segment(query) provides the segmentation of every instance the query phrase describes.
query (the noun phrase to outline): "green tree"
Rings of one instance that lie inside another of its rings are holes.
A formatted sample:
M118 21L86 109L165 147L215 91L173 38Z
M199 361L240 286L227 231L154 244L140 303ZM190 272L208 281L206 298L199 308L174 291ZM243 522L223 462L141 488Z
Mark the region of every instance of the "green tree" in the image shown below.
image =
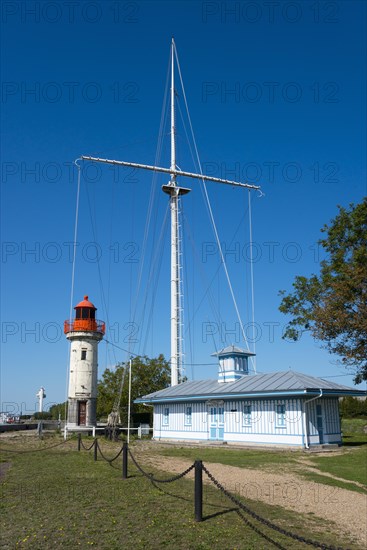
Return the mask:
M34 415L33 414L35 420L51 420L52 418L52 417L50 413L51 412L47 412L44 411L40 412L35 412Z
M313 274L308 278L304 276L296 276L293 286L293 292L287 295L285 290L279 292L283 298L279 307L280 311L293 317L287 326L283 337L298 340L303 331L310 331L313 337L321 342L329 352L339 355L344 366L354 370L356 384L367 379L367 196L362 202L356 205L351 204L348 209L339 206L339 214L321 230L326 236L318 242L326 251L326 259L321 262L319 275Z
M350 418L363 416L367 416L367 400L363 400L350 396L346 396L341 400L340 405L340 413L343 418Z
M63 403L55 404L50 407L49 412L51 414L51 418L54 420L58 420L60 414L60 417L63 421L65 418L65 412L66 402Z
M168 387L170 383L170 366L162 354L155 358L151 359L146 356L139 356L132 359L131 408L131 413L143 412L147 412L147 408L144 405L132 403L136 398L159 390ZM129 363L124 364L118 364L115 369L106 369L103 374L101 379L98 383L97 418L106 417L112 410L116 399L119 395L122 386L120 408L120 417L123 424L127 423L128 399L129 375Z

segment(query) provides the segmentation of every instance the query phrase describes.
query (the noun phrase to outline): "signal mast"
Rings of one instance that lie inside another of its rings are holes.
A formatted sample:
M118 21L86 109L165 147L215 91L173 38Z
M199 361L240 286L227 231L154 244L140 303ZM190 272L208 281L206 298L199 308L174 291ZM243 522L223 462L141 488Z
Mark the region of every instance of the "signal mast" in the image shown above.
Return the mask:
M180 197L190 192L190 188L180 187L177 182L177 177L186 177L206 181L210 181L253 190L261 190L258 186L200 174L179 170L176 163L176 135L175 112L175 68L174 60L177 55L174 39L172 37L171 50L171 88L170 92L171 120L171 159L170 168L140 164L131 162L107 159L82 155L81 160L111 164L117 166L123 166L169 174L171 179L168 184L162 186L162 190L170 196L171 228L171 347L171 355L170 359L171 369L171 387L179 383L183 370L183 295L182 272L182 249L179 218L179 205Z

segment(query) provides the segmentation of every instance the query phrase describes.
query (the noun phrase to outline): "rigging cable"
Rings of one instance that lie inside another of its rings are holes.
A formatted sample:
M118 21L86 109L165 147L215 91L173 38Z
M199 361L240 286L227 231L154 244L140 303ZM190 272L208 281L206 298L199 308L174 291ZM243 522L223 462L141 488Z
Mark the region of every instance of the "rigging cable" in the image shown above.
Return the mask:
M144 232L141 254L141 261L137 279L137 285L134 302L133 312L131 321L134 325L137 314L138 302L141 288L143 271L150 225L152 216L155 192L156 187L155 183L157 178L157 173L154 173L152 179L151 192L149 201L148 210ZM169 71L170 65L168 62L165 91L162 108L157 147L155 157L155 165L160 157L162 149L162 139L163 131L167 114L166 107L168 93ZM141 315L142 319L144 316L144 310L147 299L148 285L146 287L144 302L144 306ZM129 354L134 347L130 345L135 343L129 341ZM154 246L152 246L152 251L154 250ZM155 235L155 230L153 232Z
M74 162L78 170L77 183L76 207L75 214L74 227L73 250L72 266L71 283L70 302L69 313L69 322L72 317L72 313L74 297L75 268L76 260L77 236L78 229L79 207L80 192L81 172L81 167L78 161L82 159L77 158ZM68 397L69 373L70 352L71 341L69 341L67 365L66 373L65 404L64 410L65 430L66 428L67 419ZM65 435L66 437L66 430Z
M183 218L183 203L179 194L177 201L177 229L179 252L181 258L180 262L181 270L181 277L179 277L180 285L181 287L179 291L180 297L180 304L179 304L181 315L180 314L179 333L179 350L181 367L178 372L178 375L182 381L185 370L185 341L183 337L184 319L184 296L185 298L184 289L186 272L185 268L185 264L182 259L184 256L183 224L182 222Z
M181 108L178 93L176 103L180 116L190 153L196 172L198 171L197 166L196 160L194 155L186 126L184 117ZM190 364L193 368L194 364L194 355L195 340L194 342L195 335L195 331L191 331L191 322L189 322L187 329L183 330L183 334L188 333L190 348L190 354L191 362ZM191 294L188 290L187 284L184 283L185 290L185 294L183 292L183 300L186 293L187 296L193 295L193 308L195 311L195 295L194 284L195 280L193 272L192 283L192 290ZM181 209L182 226L184 227L186 221L187 221L183 213L183 206ZM183 271L186 275L185 281L188 277L188 273L186 265L186 262L183 262ZM191 318L190 309L190 302L191 301L187 300L188 307L188 311L187 318L190 319ZM192 379L194 379L194 370L192 367L191 372ZM185 343L185 338L182 338L183 346ZM194 241L191 242L192 246L194 250ZM186 234L186 228L184 233L182 234ZM184 244L182 240L182 248ZM214 337L212 334L213 339L214 341ZM184 309L181 311L185 311Z
M218 327L221 327L221 321L220 312L215 310L217 309L214 298L210 289L211 286L220 269L220 264L212 280L204 294L197 308L194 307L194 313L191 318L189 313L188 319L191 319L188 324L188 328L184 331L189 333L191 364L191 366L195 366L193 354L194 345L192 341L191 334L194 335L194 331L191 331L191 325L195 317L195 316L207 294L209 298L209 303L211 307L214 317L216 317ZM191 156L196 172L200 171L199 170L197 163L191 144L182 111L181 112L180 102L177 101L179 111L186 138ZM189 237L195 257L196 259L197 252L195 246L195 241ZM214 336L214 332L211 332L211 336L213 341L213 346L216 352L218 351ZM203 281L205 278L205 274L201 268L199 261L198 264ZM192 379L194 379L194 371L193 368L191 369ZM210 323L209 317L206 322ZM184 268L185 270L185 263Z
M213 363L199 363L187 364L190 366L217 366L218 364L217 362ZM129 353L127 349L117 345L105 339L103 341L116 348L125 352ZM139 354L131 353L130 355L135 357L139 357Z
M157 291L158 281L161 269L165 238L168 226L167 222L170 204L168 202L167 205L166 210L159 237L157 246L152 260L151 267L147 284L147 289L152 289L152 296L148 316L144 315L142 321L142 328L144 323L144 319L147 319L144 343L142 347L138 349L144 354L146 350L150 327L152 323L153 312ZM149 294L146 291L143 308L143 314L145 311Z
M251 299L252 327L253 347L253 351L255 355L256 353L256 348L255 325L255 314L254 291L254 280L253 257L253 243L252 220L251 195L250 189L248 192L248 200L249 222L249 229L250 251L250 272L251 294ZM255 373L256 371L256 355L253 358L253 362Z
M188 328L185 332L189 332L189 339L191 343L191 324L193 321L196 313L200 307L207 294L209 293L210 303L215 317L216 315L214 301L213 297L211 293L210 289L221 267L221 262L218 267L201 300L198 307L195 310L194 314L189 323ZM190 140L188 134L184 118L181 109L179 100L177 103L181 119L188 144L192 160L197 172L198 170L197 163L197 159L195 159ZM246 212L245 212L231 240L230 247L243 221L245 218ZM218 350L215 343L214 334L212 333L212 337L216 353ZM218 310L218 317L219 321L217 321L219 327L221 320L220 313ZM195 244L193 240L192 242L193 250L195 255ZM252 235L251 223L252 223L250 219L250 232ZM252 310L253 308L254 300L252 297ZM247 297L246 303L250 302L247 295ZM192 357L191 362L192 366L194 362ZM252 293L253 291L253 280L252 282ZM252 318L254 318L254 314L253 312ZM253 331L255 325L253 323ZM252 263L251 266L252 269Z
M109 251L112 252L112 239L113 229L114 211L114 207L116 202L115 193L115 180L113 177L112 186L110 216L110 224L109 247ZM109 257L108 269L107 290L107 307L109 312L110 304L110 299L111 277L111 273L112 255L110 252ZM105 361L105 369L109 363L110 357L110 350L108 346L106 346ZM114 349L112 349L114 363L116 364L117 361L116 356Z
M193 365L194 361L193 351L194 347L193 340L194 336L189 323L189 325L182 335L182 342L184 345L185 341L184 335L188 332L189 345L190 353L190 365ZM183 279L184 281L184 289L183 296L190 296L189 289L189 275L187 267L187 262L183 262L182 268L184 275ZM181 212L182 226L183 230L182 233L186 235L186 217L184 214L183 203L181 203ZM188 318L190 319L191 316L190 311L190 301L191 300L187 299L187 304ZM194 289L194 277L192 277L192 297L195 294ZM191 377L194 381L194 370L192 367L191 372ZM182 251L183 247L184 243L182 243ZM185 367L187 364L185 360Z
M205 182L205 180L202 180L204 190L210 214L210 218L212 223L215 236L226 276L227 281L232 299L240 326L243 338L249 352L249 347L242 321L234 294L232 285L230 279L218 233L213 214ZM197 147L192 125L186 97L185 90L182 78L181 71L176 49L175 47L175 54L183 95L189 123L199 167L200 174L202 174L202 169ZM252 360L253 367L255 372L257 371Z
M202 262L199 261L199 255L195 243L191 229L191 227L186 217L185 216L186 229L189 241L191 245L194 261L197 262L198 270L203 284L205 283L207 287L199 303L196 307L191 317L188 322L188 327L184 333L191 329L191 326L194 321L195 317L207 295L208 297L208 301L215 319L218 327L221 325L221 320L211 289L214 280L220 268L220 265L218 268L212 279L209 284L207 279L206 274L202 267ZM211 334L215 350L218 351L214 338L214 333L212 330Z
M110 335L110 329L109 310L107 306L101 271L100 258L100 254L97 253L96 259L101 296L102 302L102 306L104 310L104 313L106 317L106 333ZM86 191L88 204L91 223L94 242L97 243L97 237L96 220L95 222L96 214L93 220L92 208L89 191L88 189L88 185L86 185ZM116 364L117 361L114 350L113 349L114 358ZM94 202L94 210L95 208L95 200Z

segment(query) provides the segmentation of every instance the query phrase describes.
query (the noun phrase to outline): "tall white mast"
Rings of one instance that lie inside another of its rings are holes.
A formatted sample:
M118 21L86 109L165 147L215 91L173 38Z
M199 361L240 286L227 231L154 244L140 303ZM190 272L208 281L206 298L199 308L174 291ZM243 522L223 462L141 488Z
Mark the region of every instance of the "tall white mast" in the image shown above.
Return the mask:
M171 50L171 168L172 172L171 181L171 185L175 187L176 180L176 176L174 172L176 171L176 147L175 124L175 99L174 76L174 40L172 37Z
M170 183L172 188L170 192L171 230L171 330L171 386L177 385L179 376L181 355L180 351L180 335L181 331L180 316L180 277L181 271L179 249L178 220L178 189L176 186L176 175L172 171ZM172 38L171 51L171 170L176 171L176 152L175 119L175 99L174 76L174 41Z
M163 191L170 195L171 227L171 337L171 386L177 385L183 369L183 338L182 334L183 330L183 322L182 315L183 311L182 302L182 259L179 218L179 195L187 193L191 190L185 188L181 188L176 185L176 139L175 116L175 96L174 73L174 66L175 46L174 39L172 39L171 50L171 168L170 166L171 174L170 183L162 187Z
M162 167L115 160L99 158L83 155L80 159L89 161L100 162L120 166L127 166L169 174L170 182L161 189L170 196L171 226L171 348L171 386L179 384L179 377L183 369L183 307L182 302L183 298L182 283L182 258L179 215L179 197L190 192L190 189L177 186L176 177L181 176L188 177L205 181L211 181L254 190L260 189L259 186L224 179L215 177L178 170L176 164L176 142L175 109L174 67L175 49L174 39L172 39L171 48L171 145L171 160L170 169Z

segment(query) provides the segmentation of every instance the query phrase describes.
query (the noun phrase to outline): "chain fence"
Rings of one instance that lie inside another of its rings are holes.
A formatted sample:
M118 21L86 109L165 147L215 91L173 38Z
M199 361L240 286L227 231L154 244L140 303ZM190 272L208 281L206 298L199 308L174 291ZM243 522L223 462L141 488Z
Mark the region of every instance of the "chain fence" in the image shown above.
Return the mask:
M197 460L184 471L169 478L161 479L157 478L151 473L146 472L134 456L126 442L113 458L106 457L102 451L96 438L90 447L85 447L79 434L78 441L78 451L81 446L88 451L94 447L94 459L97 460L98 450L104 460L112 464L122 453L123 457L123 478L127 479L127 468L128 456L130 456L131 460L140 473L146 478L153 483L171 483L183 478L193 470L195 470L195 493L194 497L195 509L195 521L202 521L203 487L202 473L203 471L217 489L236 505L236 513L247 526L269 543L282 550L286 550L286 547L263 532L247 518L245 514L250 516L264 526L277 532L284 536L304 544L325 550L345 550L339 546L328 545L296 534L275 524L269 520L261 516L246 505L230 492L217 480L200 460Z
M170 478L164 479L159 479L154 477L153 474L148 473L144 471L142 467L140 466L131 452L128 448L128 452L134 464L141 473L147 478L151 481L157 483L170 483L178 480L182 478L188 474L188 473L194 469L195 465L195 463L194 462L191 466L181 473Z
M238 507L235 511L245 524L265 540L282 550L286 550L286 548L263 532L255 525L248 520L244 513L248 515L266 527L275 531L284 536L304 544L325 550L345 550L339 546L329 545L298 535L271 522L254 511L242 502L222 485L211 473L201 461L196 461L182 472L169 478L161 479L157 478L151 473L146 472L138 462L129 448L127 443L123 443L122 447L113 458L108 458L103 452L100 446L97 438L95 438L90 446L85 446L82 439L81 434L78 434L78 451L82 448L86 451L90 451L94 447L94 459L97 460L97 455L98 451L103 459L111 465L122 453L123 457L123 478L127 479L127 461L129 455L134 465L143 476L153 483L171 483L183 478L195 469L195 517L196 521L202 521L202 472L204 472L209 479L219 491ZM41 448L35 449L18 450L12 449L0 448L0 452L18 453L20 454L46 451L64 445L77 437L73 434L71 437L56 444Z
M268 542L281 550L286 550L288 549L284 546L283 546L278 542L274 540L263 532L246 518L246 516L238 509L235 510L240 519L251 529L262 538Z
M122 445L121 449L118 452L113 458L109 458L105 456L100 447L98 440L96 438L96 444L98 448L98 450L103 459L112 465L112 461L113 462L122 454L124 446Z
M85 451L90 451L96 443L97 439L94 439L91 445L88 447L85 446L81 437L80 438L78 433L78 440L79 440L82 447Z
M204 465L202 467L204 472L217 488L230 500L246 513L264 525L288 537L308 545L314 546L316 548L321 548L324 550L344 550L342 547L330 546L298 535L276 525L258 514L252 510L235 497L233 494L226 490L223 486L210 472Z

